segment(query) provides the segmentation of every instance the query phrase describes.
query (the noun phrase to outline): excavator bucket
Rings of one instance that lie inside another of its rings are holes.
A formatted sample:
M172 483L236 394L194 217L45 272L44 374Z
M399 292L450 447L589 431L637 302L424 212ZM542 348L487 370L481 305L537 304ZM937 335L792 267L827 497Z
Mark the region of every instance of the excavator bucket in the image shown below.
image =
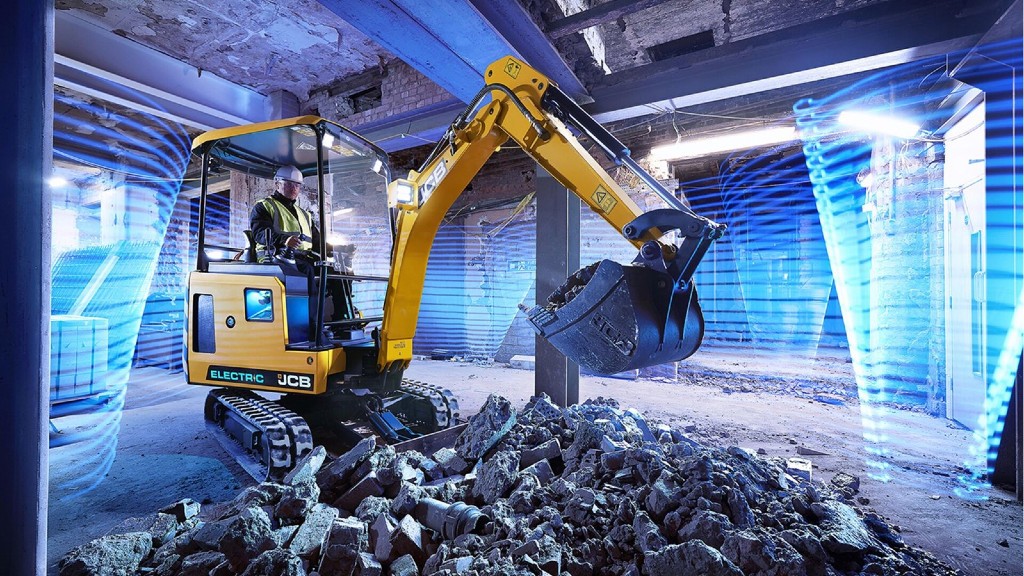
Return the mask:
M549 297L548 304L527 311L527 317L538 332L567 357L592 373L611 374L684 359L693 354L703 341L704 323L695 287L691 281L684 289L673 289L675 283L668 273L644 266L622 265L612 260L602 260L577 272Z

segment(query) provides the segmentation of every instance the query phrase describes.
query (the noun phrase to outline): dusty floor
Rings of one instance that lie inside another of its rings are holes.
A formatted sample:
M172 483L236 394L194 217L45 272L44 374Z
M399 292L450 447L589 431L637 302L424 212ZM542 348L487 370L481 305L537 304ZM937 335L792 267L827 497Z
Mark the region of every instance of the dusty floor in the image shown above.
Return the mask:
M945 420L907 411L883 411L880 416L863 420L848 363L807 361L780 366L777 359L703 352L699 361L691 362L675 383L662 379L634 381L586 376L581 379L580 398L612 397L654 419L688 430L690 436L708 445L746 447L772 456L809 458L813 462L815 479L824 481L840 470L861 477L861 507L878 513L898 526L906 542L930 551L968 576L1006 576L1023 574L1022 508L1010 492L984 488L962 498L961 464L970 457L971 433ZM202 409L207 389L183 385L183 375L147 368L134 370L121 422L111 421L110 429L119 428L114 451L110 439L75 444L50 451L51 479L48 538L50 574L56 574L55 563L68 550L106 533L126 518L144 515L183 497L214 503L232 498L242 486L254 483L204 429ZM457 395L465 415L474 413L490 393L500 393L521 407L533 392L533 373L497 365L419 360L406 373L412 378L449 387ZM867 449L862 435L865 425L887 424L887 442L879 449ZM55 422L67 434L95 422L95 417L68 417ZM92 490L82 491L90 475L108 457L114 458L107 473Z

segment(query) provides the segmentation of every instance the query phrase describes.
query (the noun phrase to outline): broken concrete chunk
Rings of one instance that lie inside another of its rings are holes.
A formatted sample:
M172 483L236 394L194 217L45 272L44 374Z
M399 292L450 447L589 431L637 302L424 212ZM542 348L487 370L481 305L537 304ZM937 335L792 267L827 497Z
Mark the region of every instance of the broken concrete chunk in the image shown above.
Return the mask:
M426 496L424 490L419 486L409 483L403 483L395 499L391 502L390 509L393 514L397 517L402 517L413 513L418 502Z
M295 467L286 474L283 483L292 486L315 481L316 474L318 473L326 458L327 452L323 446L317 446L297 462Z
M441 448L433 454L432 459L436 461L443 471L443 477L445 477L459 474L463 474L471 468L470 464L451 448Z
M59 576L89 576L101 574L134 574L143 560L147 557L152 549L152 536L146 532L135 532L105 536L74 549L62 558L59 564Z
M391 576L419 576L419 570L415 561L411 555L407 554L397 558L390 566L390 572Z
M391 555L391 550L390 537L395 528L387 514L381 514L376 518L369 531L370 545L373 550L374 557L379 561L387 561Z
M338 510L323 503L318 503L312 509L287 547L300 557L307 558L311 556L321 548L327 537L338 514Z
M541 460L523 470L522 473L530 474L536 477L541 485L546 485L554 479L555 475L548 460Z
M471 417L466 428L455 441L455 451L467 462L475 461L479 459L505 436L516 422L516 412L508 400L497 395L491 394L486 401L478 414Z
M553 460L557 458L561 458L561 449L557 439L553 438L533 448L527 449L523 451L520 459L520 466L524 468L528 467L542 460Z
M825 532L821 539L822 544L828 552L834 555L853 554L862 554L869 551L879 550L881 546L880 542L874 538L862 519L858 516L855 509L850 506L838 501L822 501L811 504L811 509L821 520L820 526Z
M320 487L314 482L306 482L296 485L287 485L283 492L280 500L274 510L274 516L286 523L301 522L317 502L320 496Z
M333 503L335 507L351 512L354 512L361 502L366 498L373 496L380 496L384 494L384 490L378 481L374 472L371 472L360 480L349 490Z
M373 554L365 553L360 553L357 559L353 576L381 576L383 571L381 564L376 559Z
M433 481L444 477L444 472L439 464L434 459L425 459L420 462L419 467L423 472L427 481Z
M646 512L641 511L635 515L632 525L634 534L636 548L643 554L659 550L668 544L667 540L661 535L657 525L651 519Z
M647 576L676 576L686 574L699 574L709 576L743 576L743 572L726 558L717 550L700 541L692 541L681 544L668 546L658 551L645 555L645 559L643 573Z
M541 393L540 395L531 397L524 409L524 417L528 417L528 420L534 423L538 423L546 421L558 420L562 414L562 409L552 401L546 393Z
M352 473L373 451L376 445L376 441L372 436L363 439L347 452L336 459L316 473L317 482L325 494L334 494L336 486L344 485L349 479Z
M320 559L320 563L317 569L317 573L322 575L343 576L351 576L354 572L359 554L359 551L351 547L339 545L328 545L321 554Z
M179 523L184 523L199 514L201 507L199 503L190 498L185 498L161 509L160 512L174 515Z
M329 543L332 545L338 545L351 546L360 551L366 551L368 544L368 529L366 524L353 518L336 518L332 525L329 537Z
M516 478L519 467L519 456L515 451L505 450L496 454L480 465L477 478L473 488L473 494L488 504L492 503L508 494Z
M393 464L396 457L396 453L393 447L389 445L385 445L375 449L364 461L360 463L352 473L352 478L362 478L371 473L375 473Z
M438 570L442 571L446 571L453 574L458 575L464 574L469 571L473 563L473 557L465 557L465 556L448 560L439 565Z
M272 537L277 547L286 547L298 531L300 525L286 525L272 531Z
M676 495L678 488L673 480L670 477L662 476L651 486L651 489L645 501L646 508L653 518L658 520L663 519L667 513L678 507L679 503L676 499Z
M270 518L262 508L254 506L246 509L240 514L232 519L219 542L219 549L225 555L233 570L237 572L242 572L254 558L264 551L274 548L276 545L272 537L272 531Z
M415 559L415 563L422 565L427 557L424 547L422 526L410 515L403 517L390 536L391 557L404 556L409 556Z
M725 515L707 510L701 510L684 526L678 531L678 538L681 543L692 540L699 540L714 548L720 548L725 540L725 536L735 528Z
M123 534L135 532L147 532L153 537L153 547L157 548L172 540L179 529L179 523L175 515L161 512L144 517L127 519L109 532L109 534Z
M202 523L193 531L190 539L190 543L195 549L210 550L217 550L220 540L226 533L227 529L234 517L222 520Z
M222 553L209 551L193 554L182 560L179 568L176 574L179 576L206 576L215 568L224 562L226 558Z
M371 524L378 515L388 513L391 505L391 500L385 497L373 496L368 496L357 506L354 512L354 516L361 521L367 524Z
M850 499L859 492L860 482L859 477L843 472L838 472L830 481L830 485L846 498Z
M775 551L775 544L769 539L763 540L753 533L746 531L736 531L726 537L725 541L720 550L722 555L746 573L755 573L768 569L776 564Z
M284 549L273 549L262 553L250 563L247 569L243 572L241 576L306 576L306 572L303 566L302 560L291 551Z
M812 465L811 461L803 458L789 458L786 462L786 469L788 474L796 479L808 482L812 481Z

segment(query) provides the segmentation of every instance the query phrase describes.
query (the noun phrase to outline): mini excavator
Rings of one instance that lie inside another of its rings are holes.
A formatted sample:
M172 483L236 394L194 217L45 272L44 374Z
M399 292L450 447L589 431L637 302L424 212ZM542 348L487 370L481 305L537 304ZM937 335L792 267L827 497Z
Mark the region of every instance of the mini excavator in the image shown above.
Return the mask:
M458 403L448 391L402 377L413 356L413 343L429 254L442 219L491 155L510 139L638 248L637 257L627 265L604 259L575 273L542 305L526 311L534 330L586 370L608 374L684 359L699 349L705 326L693 280L694 271L713 241L723 234L725 227L694 213L630 157L629 150L543 75L515 57L505 57L486 68L485 85L444 134L421 167L404 178L392 180L386 152L357 134L321 117L307 116L208 131L195 139L192 150L202 162L198 207L196 269L189 275L185 345L187 383L213 387L204 407L207 424L232 437L237 455L255 477L280 478L313 448L313 432L329 425L362 417L387 441L396 442L451 427L458 421ZM310 249L283 249L257 259L254 237L246 227L255 193L282 166L296 166L314 197L311 210L322 234ZM389 231L390 264L386 273L361 275L351 267L353 247L327 243L336 206L344 206L346 194L380 198L380 209ZM616 164L627 167L668 206L644 212L581 145L578 136L588 137ZM363 314L375 297L380 315Z

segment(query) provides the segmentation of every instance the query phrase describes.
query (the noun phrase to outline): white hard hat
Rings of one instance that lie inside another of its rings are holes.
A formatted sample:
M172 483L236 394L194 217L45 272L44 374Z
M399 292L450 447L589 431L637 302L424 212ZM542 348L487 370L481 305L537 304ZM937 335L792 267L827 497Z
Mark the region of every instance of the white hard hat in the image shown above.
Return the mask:
M302 184L303 180L302 173L295 166L285 165L279 168L276 173L274 179L293 182Z

